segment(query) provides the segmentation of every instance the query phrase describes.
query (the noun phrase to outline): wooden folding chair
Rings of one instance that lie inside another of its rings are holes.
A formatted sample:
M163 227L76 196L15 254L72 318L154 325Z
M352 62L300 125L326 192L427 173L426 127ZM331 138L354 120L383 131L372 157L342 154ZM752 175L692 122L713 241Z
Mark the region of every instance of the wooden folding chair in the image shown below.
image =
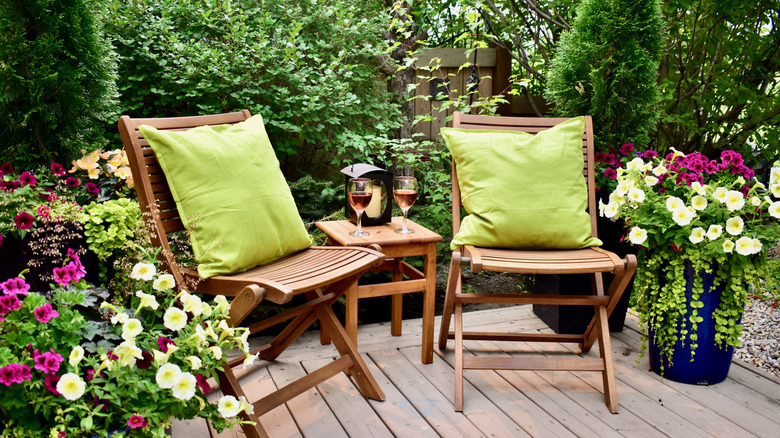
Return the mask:
M265 413L342 371L348 371L365 397L383 401L385 396L330 307L366 271L384 260L384 255L372 249L353 247L312 247L270 263L234 275L218 275L202 281L194 267L183 267L176 263L168 238L169 234L185 230L166 179L153 151L137 128L141 125L149 125L161 130L184 130L204 125L233 124L249 119L250 113L246 110L239 112L201 116L164 118L132 118L122 115L118 127L125 147L135 183L135 188L142 211L149 212L155 228L152 234L152 244L161 249L159 257L163 268L174 276L178 285L196 285L194 291L207 294L220 294L233 298L230 313L230 321L235 326L239 325L257 305L266 300L276 304L287 304L296 294L305 296L306 302L277 315L249 325L250 332L255 333L275 325L289 321L284 329L269 343L252 352L269 361L273 360L315 321L319 321L340 355L338 359L286 386L254 402L254 414L242 413L242 418L256 424L243 426L247 437L264 437L268 435L257 419ZM219 374L220 388L223 393L237 397L244 394L231 368L243 362L243 356L230 361L230 366Z
M573 250L519 250L500 248L488 248L466 245L452 253L439 339L439 349L446 349L447 339L455 339L455 411L461 411L463 404L463 369L474 369L598 371L602 373L605 401L611 412L618 413L617 394L607 318L622 295L636 268L636 257L630 254L623 260L613 253L595 247ZM554 304L561 305L595 306L595 314L585 333L577 335L563 334L475 332L463 330L463 306L467 303ZM462 264L468 264L474 273L484 271L532 274L562 274L591 273L591 284L583 284L582 295L567 294L563 295L462 293ZM578 343L582 353L587 353L597 338L599 343L599 358L574 355L497 357L493 356L463 356L463 340L500 340L505 341ZM515 130L535 134L567 120L560 118L535 118L479 116L454 113L453 128ZM593 237L597 237L596 222L596 202L594 182L594 153L592 119L587 115L583 140L584 176L587 183L589 212ZM452 178L453 204L453 235L457 234L461 221L461 200L456 167L453 160ZM605 294L602 277L603 272L613 273L615 277ZM454 311L454 332L448 329Z

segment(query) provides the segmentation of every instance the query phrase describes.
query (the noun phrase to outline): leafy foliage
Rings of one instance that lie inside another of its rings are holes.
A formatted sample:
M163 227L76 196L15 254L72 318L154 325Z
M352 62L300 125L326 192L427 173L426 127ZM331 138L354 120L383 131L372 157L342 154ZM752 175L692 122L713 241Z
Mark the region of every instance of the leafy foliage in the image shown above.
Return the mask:
M339 144L358 150L364 143L363 136L388 134L398 123L398 108L395 98L385 90L384 76L379 75L374 57L382 46L379 37L383 17L368 5L345 1L292 0L284 2L266 2L258 0L239 2L161 0L154 2L113 0L106 16L108 32L114 39L120 58L120 87L124 109L133 116L168 116L213 113L246 109L263 115L268 131L286 174L292 178L315 171L322 172L320 165Z
M593 116L596 150L606 151L626 142L646 146L660 116L656 105L660 97L656 81L662 46L662 19L660 11L660 0L641 1L629 0L584 0L579 6L571 31L564 34L551 65L545 95L555 106L554 115L568 117L588 114Z
M664 11L668 18L669 42L660 66L664 116L659 126L656 142L664 149L672 147L685 152L696 151L712 156L719 150L734 149L745 153L747 159L756 149L765 163L774 162L780 152L780 32L780 4L772 0L759 0L747 2L708 0L693 2L689 0L665 0Z
M115 122L117 113L115 77L116 73L115 56L108 41L104 38L100 24L93 11L99 9L101 3L93 0L77 0L66 2L47 0L5 1L0 4L0 26L3 42L0 46L0 134L1 141L0 158L20 165L30 165L53 160L68 161L83 147L102 147L106 142L105 134L107 127Z
M127 243L135 238L143 227L140 208L136 201L124 198L98 203L94 202L84 207L83 226L89 249L97 254L98 258L104 262L112 256L124 253L127 249Z

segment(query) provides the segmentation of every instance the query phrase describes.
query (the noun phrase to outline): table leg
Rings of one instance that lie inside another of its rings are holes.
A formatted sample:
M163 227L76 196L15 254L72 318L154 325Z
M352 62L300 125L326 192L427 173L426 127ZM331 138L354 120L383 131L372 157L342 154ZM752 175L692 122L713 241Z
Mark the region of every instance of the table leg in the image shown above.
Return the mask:
M403 294L396 294L391 297L392 302L391 319L391 335L396 336L400 336L402 333L402 312ZM402 265L403 259L401 256L394 259L392 278L392 282L399 282L403 280Z
M432 363L433 359L434 316L435 310L436 276L436 243L428 245L425 257L424 275L425 277L425 288L423 292L423 316L421 358L422 363L427 364Z
M358 306L358 283L356 282L346 291L345 325L345 329L349 338L353 341L353 345L357 346Z

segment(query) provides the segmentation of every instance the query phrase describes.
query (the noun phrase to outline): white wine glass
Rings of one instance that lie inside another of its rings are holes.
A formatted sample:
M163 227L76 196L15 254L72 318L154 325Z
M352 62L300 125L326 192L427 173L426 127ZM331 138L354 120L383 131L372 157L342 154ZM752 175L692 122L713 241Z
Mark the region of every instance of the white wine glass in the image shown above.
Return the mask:
M349 235L359 237L365 237L371 234L362 229L361 224L361 218L366 208L370 203L373 193L373 189L371 180L367 178L352 178L348 180L347 189L347 199L350 205L357 215L357 229L349 233Z
M397 176L394 180L394 198L397 204L401 209L404 215L404 219L402 227L394 230L396 233L405 234L410 234L416 232L407 226L407 218L409 209L415 202L417 197L418 185L416 178L411 176Z

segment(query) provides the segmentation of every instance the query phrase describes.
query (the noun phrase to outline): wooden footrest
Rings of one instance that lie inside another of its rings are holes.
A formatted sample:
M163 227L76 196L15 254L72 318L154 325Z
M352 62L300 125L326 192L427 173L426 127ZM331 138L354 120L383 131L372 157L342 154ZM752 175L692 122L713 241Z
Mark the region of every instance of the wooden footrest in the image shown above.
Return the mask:
M581 343L584 339L584 334L580 335L574 334L558 334L536 333L515 333L493 332L483 332L463 331L463 340L478 340L501 341L543 342L576 343ZM455 339L454 332L450 331L448 334L448 339Z
M484 370L496 369L509 370L545 370L568 371L602 371L605 369L603 359L587 357L569 357L565 358L557 357L508 357L486 356L463 356L463 369Z

